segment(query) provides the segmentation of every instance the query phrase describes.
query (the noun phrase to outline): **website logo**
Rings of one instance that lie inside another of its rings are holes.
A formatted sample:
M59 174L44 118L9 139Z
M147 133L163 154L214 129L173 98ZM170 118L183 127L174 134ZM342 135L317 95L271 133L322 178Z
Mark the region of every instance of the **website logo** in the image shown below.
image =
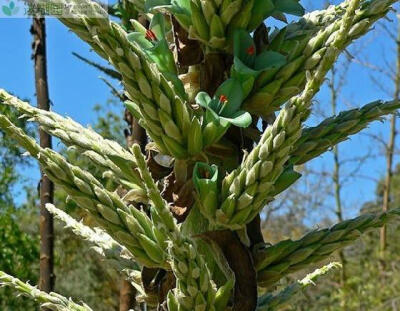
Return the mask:
M52 17L75 18L79 15L84 15L91 18L108 18L107 6L108 8L107 0L101 0L102 5L104 5L102 10L97 6L95 7L91 5L91 1L81 0L66 0L62 1L56 0L0 0L0 18L28 18L41 16Z
M13 16L17 15L17 14L19 11L20 7L17 5L16 4L15 0L6 0L4 5L1 6L1 10L3 14L10 17Z

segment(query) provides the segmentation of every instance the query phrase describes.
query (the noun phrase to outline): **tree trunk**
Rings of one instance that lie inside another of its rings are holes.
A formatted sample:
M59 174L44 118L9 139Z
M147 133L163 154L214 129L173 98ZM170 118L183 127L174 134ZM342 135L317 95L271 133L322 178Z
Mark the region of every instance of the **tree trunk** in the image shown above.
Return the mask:
M44 291L49 292L53 290L54 285L53 258L54 235L53 228L53 218L44 205L48 203L53 203L54 189L54 185L41 170L40 193L40 273L39 288ZM48 87L46 61L46 43L45 22L45 18L34 18L31 30L33 36L32 53L32 57L34 61L35 79L37 102L38 109L49 110L50 106ZM51 136L39 129L40 146L43 148L52 148L52 141Z
M133 309L133 308L135 304L135 299L136 291L130 283L124 279L123 279L121 283L120 294L120 299L119 310L122 311L127 311Z
M394 113L391 118L390 132L390 136L386 151L386 174L384 186L384 190L382 208L383 212L385 212L389 209L390 197L391 183L393 172L393 162L394 148L396 136L396 116ZM397 102L400 98L400 27L399 25L398 33L398 37L396 42L397 46L397 67L395 79L395 91L394 98ZM387 228L385 225L381 228L380 239L380 251L381 259L384 259L384 254L386 249L387 243ZM400 23L400 17L399 20Z
M341 183L340 172L341 166L339 148L337 145L333 149L334 168L332 177L334 186L334 191L335 203L336 207L335 212L338 222L343 222L343 215L341 195ZM341 303L341 307L345 309L347 303L346 280L346 260L345 255L343 250L339 250L339 256L342 267L340 275L340 284L344 293L343 299ZM335 81L336 73L334 66L331 72L331 78L328 86L330 90L331 96L331 104L333 115L337 115L337 108L338 90L335 84L337 82Z

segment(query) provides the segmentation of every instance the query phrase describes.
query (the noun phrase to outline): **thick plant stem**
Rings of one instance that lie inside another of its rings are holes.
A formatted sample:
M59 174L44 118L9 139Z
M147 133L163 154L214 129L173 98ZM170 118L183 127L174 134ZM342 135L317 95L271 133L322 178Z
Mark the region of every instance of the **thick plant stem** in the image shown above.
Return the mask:
M53 258L54 238L53 217L45 207L46 203L53 203L54 197L54 185L45 174L41 170L40 193L40 275L39 288L46 292L52 291L54 286ZM31 30L33 37L32 49L33 49L32 57L34 61L34 66L36 86L37 105L39 109L49 110L50 104L47 76L46 51L46 43L45 18L34 18ZM40 145L43 148L52 148L52 141L51 136L44 131L39 129Z
M119 310L122 311L127 311L131 309L135 304L135 299L136 291L134 287L127 280L123 279L121 281L120 297L119 304Z
M396 136L396 114L393 114L391 118L390 129L390 136L386 151L386 174L384 186L384 190L382 208L383 212L388 211L390 201L391 183L393 172L393 164L394 148ZM400 25L398 31L398 36L396 44L397 46L397 68L395 80L395 89L394 100L399 102L400 98ZM380 238L380 253L381 259L384 259L384 254L386 249L387 243L387 227L383 226L381 229ZM400 22L400 18L398 18L399 23Z

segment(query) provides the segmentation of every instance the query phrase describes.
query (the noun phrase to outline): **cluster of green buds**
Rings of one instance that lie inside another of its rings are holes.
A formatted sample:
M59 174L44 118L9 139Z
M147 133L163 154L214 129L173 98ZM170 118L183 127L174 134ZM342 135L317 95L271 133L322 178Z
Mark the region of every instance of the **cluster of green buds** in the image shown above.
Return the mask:
M116 193L108 191L104 187L94 176L78 167L70 164L65 158L56 152L50 149L42 149L33 139L26 135L23 131L16 127L4 116L0 114L0 128L11 137L15 139L34 157L38 160L42 168L50 180L64 189L70 199L86 210L107 233L118 242L126 247L140 264L152 267L160 267L167 268L166 257L166 238L165 234L154 226L152 220L144 213L132 206L127 206L124 202Z
M154 142L157 148L161 153L178 158L184 158L188 156L187 149L187 134L193 115L192 111L186 102L186 96L183 92L183 85L175 75L172 66L168 66L168 62L162 60L160 70L157 63L159 53L152 54L153 49L143 49L141 45L133 39L129 40L128 34L122 26L106 18L102 18L83 16L76 4L77 0L54 0L53 3L61 4L68 2L71 6L71 18L60 18L61 21L85 41L101 56L111 63L121 74L122 81L128 98L127 107L138 120L140 124ZM102 17L107 13L95 2L87 3L93 12ZM157 17L153 23L162 31L162 25ZM157 38L156 31L152 30L149 34L154 33ZM162 72L166 67L168 71ZM154 35L148 37L154 39ZM144 40L138 40L144 44Z
M246 30L236 30L234 37L234 64L232 67L231 78L222 83L217 90L213 98L204 92L199 92L195 99L196 103L201 107L205 108L205 112L202 119L201 130L199 124L193 124L192 127L197 130L198 134L202 133L202 137L189 137L189 142L193 139L201 139L204 148L219 141L224 135L230 126L232 125L242 128L248 127L252 122L252 116L248 112L241 109L242 104L244 100L250 93L253 88L255 80L261 73L270 72L275 72L286 63L286 58L282 55L276 52L266 51L258 55L251 35ZM199 144L196 152L201 150Z
M275 111L279 110L282 104L303 90L306 82L306 73L315 69L321 62L329 44L337 35L340 28L341 21L349 4L346 0L339 5L330 7L325 10L315 11L305 15L298 21L292 23L281 29L274 30L269 36L270 43L266 47L267 51L279 53L286 57L286 63L278 70L267 70L257 77L251 93L243 105L244 109L255 115L264 117ZM375 21L386 15L391 4L396 1L390 0L364 1L356 13L343 46L349 45L353 41L367 32Z
M198 253L198 249L193 241L187 237L183 236L175 220L169 210L168 204L162 197L146 165L145 160L138 145L133 145L132 150L137 160L139 170L146 186L147 191L152 204L151 209L153 224L168 237L168 252L170 256L171 266L177 280L177 284L174 293L169 292L167 301L169 310L213 310L216 293L215 285L212 280L211 274L206 264L202 254Z
M244 29L251 33L254 30L267 18L271 16L285 21L284 13L292 14L300 16L305 12L298 0L196 0L146 0L146 9L150 11L155 11L165 9L171 12L184 28L189 32L189 36L202 42L212 49L221 50L231 50L232 37L235 29Z
M218 88L214 97L212 99L206 92L199 92L196 98L196 103L205 109L205 114L203 117L202 133L204 146L207 146L219 141L231 125L244 128L249 126L253 120L251 116L247 111L240 110L243 99L243 92L240 82L236 79L232 78L227 80Z
M237 79L241 82L244 93L244 99L248 96L253 89L255 82L260 75L267 76L273 75L283 66L287 63L285 56L277 52L271 51L257 51L255 43L251 35L246 30L235 30L234 39L234 64L232 68L231 76Z
M182 98L186 97L182 82L177 78L177 70L173 54L169 47L169 44L166 38L166 26L165 17L159 13L153 16L148 29L137 21L133 19L131 21L135 31L128 34L127 36L128 40L137 44L143 49L151 61L156 64L160 72L164 74L174 85L174 89Z
M83 127L82 125L68 118L63 117L56 113L39 109L28 104L11 95L4 90L0 89L0 103L14 107L18 112L31 121L37 122L44 131L51 135L60 139L70 149L75 149L94 163L104 171L103 176L109 177L118 183L123 185L129 189L127 196L130 200L145 203L147 199L143 190L143 184L138 172L133 168L136 168L136 161L132 154L116 142L105 139L100 135L91 129Z
M93 311L90 307L85 304L81 305L74 302L73 301L53 292L49 293L40 290L36 287L24 282L1 271L0 272L0 286L7 286L12 288L19 292L19 294L31 298L39 303L41 307L51 310L60 311Z
M172 311L179 310L189 311L194 310L214 310L216 291L215 285L210 278L211 274L205 263L203 256L199 255L198 251L191 241L173 240L170 246L170 254L173 259L172 266L175 275L177 279L176 289L169 292L167 300L168 310Z
M272 200L275 194L280 192L296 181L301 175L286 165L295 144L302 136L302 124L310 114L311 99L318 91L324 80L325 75L337 57L340 50L346 46L350 30L353 26L354 19L359 18L354 9L358 6L358 2L351 2L350 6L341 20L337 21L337 30L334 36L326 42L325 52L318 66L310 72L304 92L300 95L294 98L282 109L274 123L266 129L259 142L253 149L238 168L224 178L221 188L221 200L215 213L209 213L215 210L215 206L206 209L202 206L202 212L210 221L231 229L239 229L250 221L256 216L266 203ZM248 63L254 62L253 58L249 58ZM252 47L251 40L247 40Z
M258 280L258 285L267 288L275 284L286 275L290 274L310 266L311 265L325 260L336 251L350 245L364 233L374 228L379 228L384 224L399 219L400 213L400 209L393 209L385 213L367 214L341 222L329 228L311 231L300 239L295 241L291 240L284 240L274 245L257 245L254 249L254 257Z
M140 270L140 267L135 263L134 256L122 245L116 241L102 229L98 228L92 228L76 220L63 211L48 203L45 207L54 217L62 222L65 229L69 229L76 235L87 242L92 245L92 249L104 259L106 260L109 265L115 269L118 273L122 273L128 276L136 271Z

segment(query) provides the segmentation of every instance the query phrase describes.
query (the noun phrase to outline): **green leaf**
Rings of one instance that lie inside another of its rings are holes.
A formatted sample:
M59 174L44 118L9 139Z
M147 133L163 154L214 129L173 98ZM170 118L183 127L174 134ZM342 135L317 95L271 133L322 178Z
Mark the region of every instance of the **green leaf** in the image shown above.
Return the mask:
M150 26L149 28L155 33L157 38L162 39L160 38L165 38L165 20L163 15L159 13L158 13L154 15L151 21Z
M249 30L253 30L257 28L267 17L271 16L272 12L273 12L275 7L273 2L271 1L273 0L256 0L253 7L251 20L248 28Z
M208 164L200 162L196 162L193 173L193 183L198 194L201 205L201 211L209 217L213 217L217 208L218 202L218 167L215 165L209 166Z
M253 88L255 79L256 79L259 74L259 72L252 69L245 65L238 57L234 57L234 65L232 68L231 77L236 79L239 80L242 86L243 96L243 98L245 98L249 95Z
M255 45L253 39L249 33L245 30L243 29L239 29L235 31L234 36L234 55L238 58L247 66L251 68L253 67L256 57ZM249 53L249 49L254 49L252 54Z
M187 96L185 92L184 86L181 80L177 77L175 73L167 72L165 72L163 73L166 78L173 83L176 93L180 95L183 99L184 98Z
M237 111L230 117L229 118L225 117L221 117L221 119L225 120L230 123L238 127L245 128L249 126L252 122L252 119L251 114L245 111Z
M218 169L216 165L211 166L206 163L201 162L197 162L194 167L193 180L195 188L199 191L201 188L206 187L211 184L215 185L218 179Z
M268 69L275 68L279 68L286 64L287 62L286 57L283 55L279 53L271 51L266 51L257 56L255 63L254 69L257 70L262 71Z
M142 33L136 32L132 32L127 35L127 39L131 42L138 44L142 49L149 49L153 47L152 43L148 40L145 37Z
M132 19L131 21L133 28L134 26L135 31L141 33L141 34L145 35L147 30L143 25L136 20L134 19Z
M163 38L157 42L153 43L146 39L142 32L134 32L127 35L128 40L137 44L145 51L152 61L156 63L160 71L164 73L170 73L176 75L177 72L173 55L168 45L167 41ZM175 83L177 81L172 81Z
M154 9L158 9L163 8L167 9L172 7L171 2L171 0L147 0L145 3L145 11L148 12Z
M195 102L199 105L204 108L208 108L209 104L211 101L212 100L210 96L205 92L199 92L196 97L195 100Z
M190 4L191 0L172 0L174 7L178 7L182 9L182 11L184 11L190 14Z
M190 0L147 0L145 3L145 12L151 12L162 9L168 11L173 14L176 19L181 23L187 27L192 25L191 17Z
M275 0L275 5L277 10L282 12L285 13L300 16L304 15L305 11L303 7L299 4L298 0Z
M147 53L150 57L157 65L160 71L164 73L165 72L176 74L177 70L176 69L175 63L172 52L170 50L167 42L164 38L146 51Z
M217 89L216 93L216 97L219 98L222 94L228 98L228 102L222 106L220 112L219 110L219 115L226 117L228 117L237 111L241 106L243 99L243 93L240 82L236 79L228 79Z
M258 73L258 72L249 67L245 64L237 57L235 55L234 60L234 68L235 74L240 73L240 74L249 75L256 77Z

